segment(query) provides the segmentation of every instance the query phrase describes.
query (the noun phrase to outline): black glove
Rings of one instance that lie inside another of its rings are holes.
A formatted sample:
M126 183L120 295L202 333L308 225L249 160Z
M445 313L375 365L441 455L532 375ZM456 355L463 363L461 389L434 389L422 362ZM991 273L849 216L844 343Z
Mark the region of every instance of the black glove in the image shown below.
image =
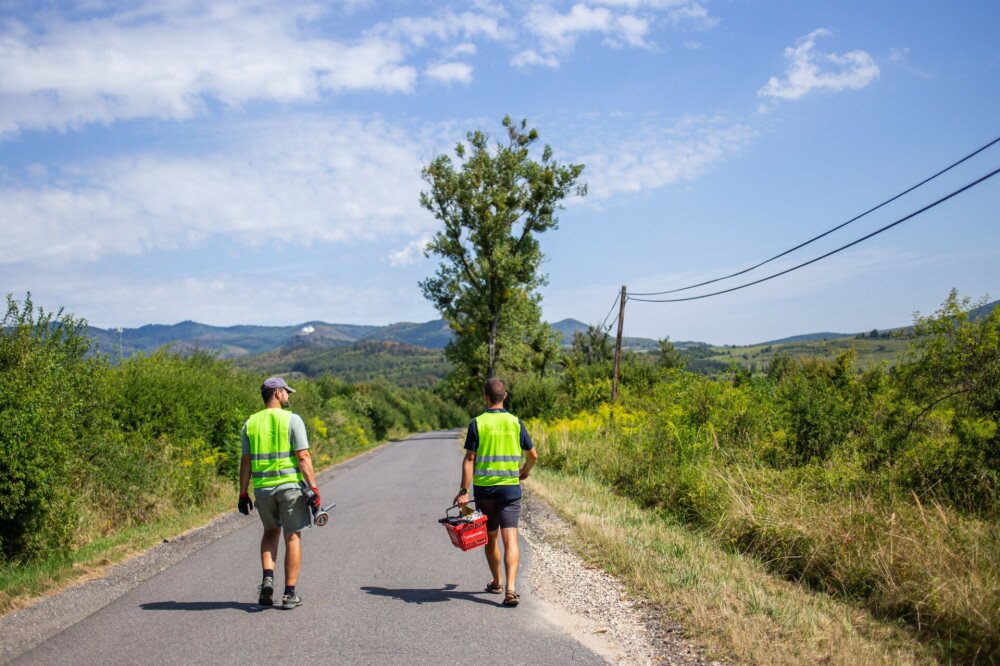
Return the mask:
M249 515L249 512L253 510L253 504L248 493L242 493L239 497L238 510L241 514L245 515Z

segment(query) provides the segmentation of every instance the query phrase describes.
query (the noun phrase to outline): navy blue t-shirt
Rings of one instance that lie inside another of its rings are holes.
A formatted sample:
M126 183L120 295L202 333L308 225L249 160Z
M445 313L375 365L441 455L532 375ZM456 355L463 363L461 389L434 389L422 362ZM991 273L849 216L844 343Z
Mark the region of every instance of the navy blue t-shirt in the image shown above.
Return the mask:
M488 486L474 486L474 495L476 499L491 500L510 500L517 499L522 496L520 483L512 485ZM473 452L477 451L479 444L479 437L477 423L475 419L470 422L467 432L464 448ZM526 451L535 447L523 423L519 419L520 427L520 443L521 449ZM487 410L488 413L507 413L504 409Z

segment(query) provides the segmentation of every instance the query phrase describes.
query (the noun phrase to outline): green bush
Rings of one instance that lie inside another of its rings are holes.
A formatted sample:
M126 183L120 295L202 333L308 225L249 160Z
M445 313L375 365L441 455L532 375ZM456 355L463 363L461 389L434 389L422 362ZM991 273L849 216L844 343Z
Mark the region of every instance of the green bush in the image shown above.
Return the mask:
M7 309L0 332L0 374L3 378L3 389L0 393L0 497L0 559L9 561L27 559L68 546L74 537L76 484L81 472L76 445L96 438L105 426L99 407L104 377L101 364L87 357L89 342L85 335L85 322L59 312L47 313L34 306L29 295L22 304L7 297Z

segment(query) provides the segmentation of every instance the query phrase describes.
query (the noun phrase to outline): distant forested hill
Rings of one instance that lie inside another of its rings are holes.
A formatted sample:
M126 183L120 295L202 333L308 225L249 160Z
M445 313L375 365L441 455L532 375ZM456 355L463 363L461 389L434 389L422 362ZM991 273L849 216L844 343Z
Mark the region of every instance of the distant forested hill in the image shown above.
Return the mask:
M310 377L316 377L328 374L345 381L362 382L385 380L397 385L407 387L430 387L447 374L449 368L441 349L428 349L393 341L377 340L365 340L350 345L327 348L292 346L257 356L238 359L236 364L258 371L262 374L286 375L297 373Z

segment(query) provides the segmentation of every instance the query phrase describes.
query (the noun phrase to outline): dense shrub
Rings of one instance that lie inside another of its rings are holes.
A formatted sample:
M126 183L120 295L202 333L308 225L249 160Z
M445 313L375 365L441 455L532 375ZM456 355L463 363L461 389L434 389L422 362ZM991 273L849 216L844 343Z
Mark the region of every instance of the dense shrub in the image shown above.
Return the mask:
M7 297L7 308L0 331L0 375L4 383L0 397L0 557L9 560L29 558L67 546L73 539L74 505L77 489L74 480L79 477L78 443L92 441L105 427L99 405L103 392L104 371L99 363L85 356L90 346L85 334L85 322L59 312L47 313L34 307L29 295L22 304Z

